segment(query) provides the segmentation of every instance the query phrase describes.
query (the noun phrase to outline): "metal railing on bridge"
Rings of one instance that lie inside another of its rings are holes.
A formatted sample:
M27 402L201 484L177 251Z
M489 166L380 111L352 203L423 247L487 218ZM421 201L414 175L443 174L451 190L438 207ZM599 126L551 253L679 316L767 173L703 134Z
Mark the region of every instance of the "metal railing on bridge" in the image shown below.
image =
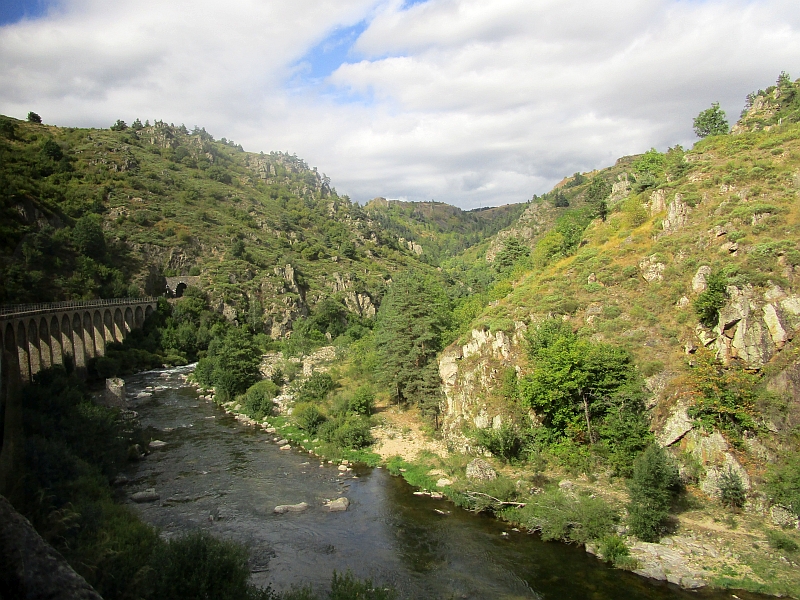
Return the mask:
M126 298L102 299L83 301L68 301L49 303L21 304L11 305L0 305L0 317L7 317L26 316L46 312L53 312L87 308L157 302L157 297L139 297L137 298Z

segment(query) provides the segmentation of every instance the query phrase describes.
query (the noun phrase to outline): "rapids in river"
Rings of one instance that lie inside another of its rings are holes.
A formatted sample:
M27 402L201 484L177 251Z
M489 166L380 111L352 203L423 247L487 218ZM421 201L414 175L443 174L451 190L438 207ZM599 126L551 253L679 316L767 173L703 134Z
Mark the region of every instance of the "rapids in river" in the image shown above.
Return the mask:
M705 590L689 592L670 584L646 580L628 572L612 569L577 546L541 541L536 535L511 531L508 525L493 518L462 511L446 501L413 495L413 487L382 469L358 468L342 475L334 466L299 450L281 450L272 442L273 436L242 424L211 402L199 399L196 390L183 384L181 376L188 368L144 373L126 379L129 396L135 396L150 386L153 396L133 399L131 407L139 413L141 424L151 437L167 443L130 469L128 494L155 487L159 501L131 505L146 522L159 528L166 538L199 528L248 546L254 583L278 590L311 583L317 591L326 590L333 572L351 570L355 575L396 588L400 598L507 599L538 598L616 600L636 599L731 598L731 592ZM352 502L346 512L329 513L322 503L343 495ZM308 502L305 513L273 514L274 506ZM737 592L740 599L757 597Z

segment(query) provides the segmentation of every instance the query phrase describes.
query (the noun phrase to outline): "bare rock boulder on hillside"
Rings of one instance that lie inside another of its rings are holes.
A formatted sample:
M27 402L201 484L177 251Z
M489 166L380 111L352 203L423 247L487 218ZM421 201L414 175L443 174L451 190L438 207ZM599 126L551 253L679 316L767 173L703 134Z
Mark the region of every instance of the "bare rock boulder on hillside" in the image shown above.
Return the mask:
M467 465L466 471L466 475L468 479L480 481L488 481L493 480L497 477L497 473L489 463L482 459L476 458Z

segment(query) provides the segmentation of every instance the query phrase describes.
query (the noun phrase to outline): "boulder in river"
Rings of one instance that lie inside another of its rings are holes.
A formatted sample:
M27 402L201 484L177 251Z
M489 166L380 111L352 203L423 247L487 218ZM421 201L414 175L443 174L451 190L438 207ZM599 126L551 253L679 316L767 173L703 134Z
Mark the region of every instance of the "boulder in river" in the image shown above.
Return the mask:
M290 512L302 512L306 510L309 505L305 502L301 502L301 503L289 505L280 505L275 507L273 512L276 514L284 514Z
M149 443L149 447L152 449L159 449L164 447L168 444L166 442L159 440L154 440Z
M155 488L148 488L146 490L132 494L131 500L137 503L141 503L150 502L156 501L160 499L160 495L156 492Z
M349 499L345 497L341 497L327 503L326 505L330 513L331 512L338 512L345 511L349 508L350 503Z

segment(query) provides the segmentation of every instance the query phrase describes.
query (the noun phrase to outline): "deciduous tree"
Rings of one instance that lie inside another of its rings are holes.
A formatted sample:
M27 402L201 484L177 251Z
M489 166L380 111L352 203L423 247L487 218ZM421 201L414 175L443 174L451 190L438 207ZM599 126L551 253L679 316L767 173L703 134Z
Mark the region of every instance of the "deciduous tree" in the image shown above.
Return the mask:
M698 137L703 138L711 136L727 134L729 131L729 125L725 113L720 107L718 102L713 102L711 107L699 113L693 122L694 131Z

